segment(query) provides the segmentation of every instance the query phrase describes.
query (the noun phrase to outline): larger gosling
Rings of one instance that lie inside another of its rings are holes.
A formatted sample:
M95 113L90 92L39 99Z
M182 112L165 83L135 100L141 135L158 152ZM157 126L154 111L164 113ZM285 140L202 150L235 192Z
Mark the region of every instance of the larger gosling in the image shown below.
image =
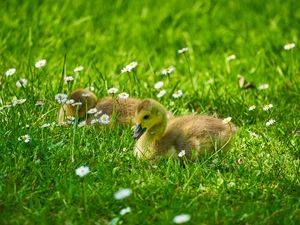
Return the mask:
M146 99L138 105L135 117L135 121L136 125L133 138L138 139L133 153L140 159L151 160L164 156L172 156L178 158L178 154L183 150L185 151L185 158L190 159L193 154L198 156L202 154L206 151L210 151L221 148L229 143L233 134L235 133L236 129L234 125L224 123L223 120L217 118L206 116L194 115L178 117L171 120L168 123L166 109L159 103L150 99Z

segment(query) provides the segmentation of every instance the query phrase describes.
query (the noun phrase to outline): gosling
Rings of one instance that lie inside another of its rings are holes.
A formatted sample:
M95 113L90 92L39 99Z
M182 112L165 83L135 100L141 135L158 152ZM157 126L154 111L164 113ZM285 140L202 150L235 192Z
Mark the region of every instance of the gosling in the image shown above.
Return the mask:
M141 100L135 98L129 97L125 99L121 98L105 97L97 101L96 95L92 92L88 90L84 89L77 89L70 94L69 99L73 99L76 104L70 105L63 105L60 109L58 119L59 123L62 125L69 116L76 117L76 110L78 111L77 114L79 121L85 120L87 125L93 124L93 121L97 120L104 114L108 115L109 117L113 117L113 121L118 124L127 125L132 125L134 120L135 113L137 109L137 107L141 102ZM168 118L172 118L172 113L167 112ZM76 103L81 103L77 105ZM78 107L78 109L75 108Z
M168 122L166 110L162 105L154 100L148 99L144 100L138 105L135 117L135 122L136 124L133 137L138 139L134 150L134 153L138 159L153 160L165 156L170 157L170 156L181 159L183 153L179 154L183 149L186 159L191 159L192 155L199 156L203 155L207 151L211 151L223 148L228 145L232 137L236 131L236 127L232 124L223 123L223 120L216 118L207 116L193 115L177 117L172 119Z

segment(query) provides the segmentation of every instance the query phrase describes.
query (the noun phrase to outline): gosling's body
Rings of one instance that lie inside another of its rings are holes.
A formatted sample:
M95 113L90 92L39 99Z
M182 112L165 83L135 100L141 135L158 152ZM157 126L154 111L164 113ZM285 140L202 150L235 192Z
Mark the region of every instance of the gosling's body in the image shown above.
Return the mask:
M174 118L167 122L166 118L166 114L163 108L160 104L153 100L146 100L140 104L147 107L139 107L143 109L137 111L135 120L143 126L143 116L146 114L151 116L155 121L151 123L145 123L146 129L145 133L140 138L137 142L134 152L137 157L143 159L153 159L165 156L171 156L178 157L179 152L185 149L185 155L188 159L193 155L200 155L207 151L215 150L227 145L235 131L235 126L233 125L223 123L223 120L213 117L196 115L185 116Z

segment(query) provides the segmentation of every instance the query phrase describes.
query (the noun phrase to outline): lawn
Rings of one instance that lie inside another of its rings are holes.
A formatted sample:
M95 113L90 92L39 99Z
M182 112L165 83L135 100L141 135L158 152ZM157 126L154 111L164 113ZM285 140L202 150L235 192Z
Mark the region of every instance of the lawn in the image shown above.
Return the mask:
M101 1L67 0L63 1L47 0L1 0L0 5L0 157L0 224L140 224L174 224L174 217L183 214L188 216L186 224L300 224L300 74L299 70L300 2L295 0L250 0L228 1L223 0L179 1L139 1L133 0ZM88 126L57 126L57 117L60 106L54 96L59 93L67 94L78 87L91 88L99 98L108 95L107 90L113 87L136 98L155 98L176 115L184 115L193 113L216 116L222 118L232 117L231 122L240 128L229 150L206 155L184 166L174 159L161 159L154 163L138 160L133 154L135 141L132 137L133 128L124 126L104 127ZM81 178L74 171L81 166L87 166L90 172ZM132 72L120 72L130 62L138 63ZM27 142L17 139L26 133L31 139ZM123 190L129 196L115 197L118 190ZM159 91L153 85L162 80L164 84ZM175 70L164 76L162 71L171 67ZM173 93L182 90L182 96L174 98ZM63 81L65 76L72 76L73 80L68 82ZM45 64L35 65L41 59L46 59ZM80 66L84 66L83 71L73 72ZM238 75L243 76L247 81L242 82ZM177 50L189 48L181 54Z

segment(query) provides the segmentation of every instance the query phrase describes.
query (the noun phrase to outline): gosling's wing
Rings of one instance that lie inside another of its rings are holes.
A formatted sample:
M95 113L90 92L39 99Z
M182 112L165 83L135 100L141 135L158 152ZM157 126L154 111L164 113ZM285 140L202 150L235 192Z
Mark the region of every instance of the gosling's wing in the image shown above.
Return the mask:
M204 116L186 116L180 117L175 119L170 125L179 129L181 129L186 138L187 141L192 148L202 152L203 151L209 149L209 150L218 148L221 144L225 142L229 139L232 132L230 132L230 125L223 123L223 120L212 117Z

